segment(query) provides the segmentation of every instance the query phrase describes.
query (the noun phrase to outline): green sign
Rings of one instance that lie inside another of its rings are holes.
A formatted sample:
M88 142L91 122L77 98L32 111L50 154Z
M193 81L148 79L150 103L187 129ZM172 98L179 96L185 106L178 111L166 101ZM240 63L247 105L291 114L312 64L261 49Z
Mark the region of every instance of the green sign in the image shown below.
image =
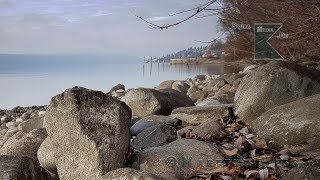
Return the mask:
M259 23L254 25L254 44L255 42L254 59L257 60L283 60L283 58L271 45L268 41L281 29L282 25L283 24L275 23Z

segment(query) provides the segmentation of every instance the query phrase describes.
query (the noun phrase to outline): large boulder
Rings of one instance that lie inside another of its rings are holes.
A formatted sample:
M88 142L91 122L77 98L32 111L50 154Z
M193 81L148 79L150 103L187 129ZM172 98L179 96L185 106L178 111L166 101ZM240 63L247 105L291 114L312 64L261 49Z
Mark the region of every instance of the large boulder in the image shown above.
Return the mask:
M42 168L30 158L25 156L12 156L0 155L0 179L7 180L50 180L51 178L50 174L44 169Z
M320 160L310 160L310 161L303 163L297 167L295 167L289 171L284 174L281 179L286 180L314 180L319 179L320 175Z
M149 173L140 171L130 168L121 168L110 172L105 175L106 179L119 180L165 180L161 178Z
M178 119L174 118L170 116L154 115L150 116L148 116L137 121L130 129L131 135L134 136L138 135L140 133L144 130L150 127L161 124L166 124L176 126L178 126L182 124L182 121Z
M244 77L235 95L235 114L240 117L243 121L249 125L259 116L264 112L272 108L309 96L320 93L320 71L309 69L308 68L291 63L285 62L272 62L260 67L249 73Z
M132 145L135 151L140 151L152 147L160 146L171 142L177 140L177 132L176 128L169 125L161 124L159 125L153 126L143 131L132 141Z
M45 115L44 124L48 132L49 137L52 144L57 171L60 179L104 179L103 175L112 170L124 167L129 146L130 129L131 111L129 107L123 103L109 96L102 92L90 90L79 87L75 87L71 89L68 89L63 93L53 97Z
M173 111L171 115L171 116L181 120L186 123L192 125L198 125L202 123L203 122L210 120L214 120L219 119L226 116L231 115L232 109L233 104L222 104L224 105L210 106L206 106L186 107L178 108L174 110Z
M1 148L0 151L0 155L22 156L27 156L33 159L35 161L33 162L38 162L37 155L38 148L39 148L41 144L47 136L47 134L46 129L42 128L40 129L35 129L28 133L25 133L21 131L18 132L7 140Z
M162 115L170 115L170 114L174 108L175 109L181 107L185 107L194 106L194 104L190 98L190 97L185 94L173 89L160 89L162 90L158 90L165 95L169 100L165 101L164 104L163 110L161 110L165 113Z
M269 142L271 146L278 148L290 148L295 149L296 153L300 153L301 151L312 150L320 149L320 120L319 122L320 113L319 109L320 105L320 94L301 99L297 101L286 104L269 110L256 119L252 126L253 131L255 131L257 135L265 139Z
M151 173L163 178L168 179L184 179L185 175L190 171L190 168L195 168L199 166L209 167L213 167L222 161L223 157L219 153L216 145L200 141L193 139L181 139L162 146L150 148L144 151L137 153L133 165L134 169L139 169L146 172Z
M127 104L132 110L133 116L144 117L152 115L169 115L173 109L180 107L190 106L194 105L190 98L186 95L182 93L172 89L163 89L159 91L153 89L141 88L133 89L129 90L121 100Z

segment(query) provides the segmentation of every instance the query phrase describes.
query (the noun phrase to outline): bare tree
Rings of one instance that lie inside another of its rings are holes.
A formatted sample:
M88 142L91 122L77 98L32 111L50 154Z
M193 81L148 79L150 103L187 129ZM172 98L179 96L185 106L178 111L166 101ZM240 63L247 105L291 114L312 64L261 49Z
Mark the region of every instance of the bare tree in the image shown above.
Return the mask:
M320 0L271 0L267 1L263 0L209 0L209 1L196 7L173 14L173 16L188 13L192 13L176 23L160 25L150 22L139 16L136 16L147 23L153 28L162 29L166 29L186 22L192 18L203 18L211 16L215 16L219 18L222 33L215 40L207 42L210 43L222 37L226 37L225 44L225 51L229 52L229 54L233 54L233 50L237 48L237 58L253 57L253 23L282 23L284 27L280 30L289 35L289 39L279 39L273 38L271 42L274 47L287 59L298 61L320 61L320 4ZM234 23L252 25L251 29L238 29L232 27Z

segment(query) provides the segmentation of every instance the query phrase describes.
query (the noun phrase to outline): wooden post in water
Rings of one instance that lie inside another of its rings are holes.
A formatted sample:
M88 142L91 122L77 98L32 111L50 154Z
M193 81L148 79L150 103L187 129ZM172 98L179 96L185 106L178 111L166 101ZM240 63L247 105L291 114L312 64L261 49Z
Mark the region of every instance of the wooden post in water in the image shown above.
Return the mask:
M152 74L152 69L153 59L151 56L150 63L150 78Z
M165 61L164 63L164 58L163 56L162 63L163 69L162 67L163 71L164 73L164 65Z
M160 71L160 65L159 67L160 63L160 59L158 57L157 61L158 67L158 75Z
M145 75L145 66L146 60L144 55L143 69L143 78Z

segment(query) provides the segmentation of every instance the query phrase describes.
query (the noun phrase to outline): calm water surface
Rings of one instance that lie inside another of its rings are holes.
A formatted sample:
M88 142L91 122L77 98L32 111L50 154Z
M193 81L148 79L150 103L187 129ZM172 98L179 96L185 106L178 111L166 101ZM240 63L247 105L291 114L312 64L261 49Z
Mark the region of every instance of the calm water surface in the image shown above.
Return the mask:
M80 86L105 92L109 91L110 88L119 83L124 84L126 88L147 87L155 87L161 82L165 80L184 80L200 74L222 74L240 71L243 67L226 66L221 64L185 65L171 65L167 63L163 63L143 64L141 59L134 57L127 56L79 55L0 55L0 109L11 108L18 106L25 106L49 104L51 97L62 92L66 89L75 86Z

